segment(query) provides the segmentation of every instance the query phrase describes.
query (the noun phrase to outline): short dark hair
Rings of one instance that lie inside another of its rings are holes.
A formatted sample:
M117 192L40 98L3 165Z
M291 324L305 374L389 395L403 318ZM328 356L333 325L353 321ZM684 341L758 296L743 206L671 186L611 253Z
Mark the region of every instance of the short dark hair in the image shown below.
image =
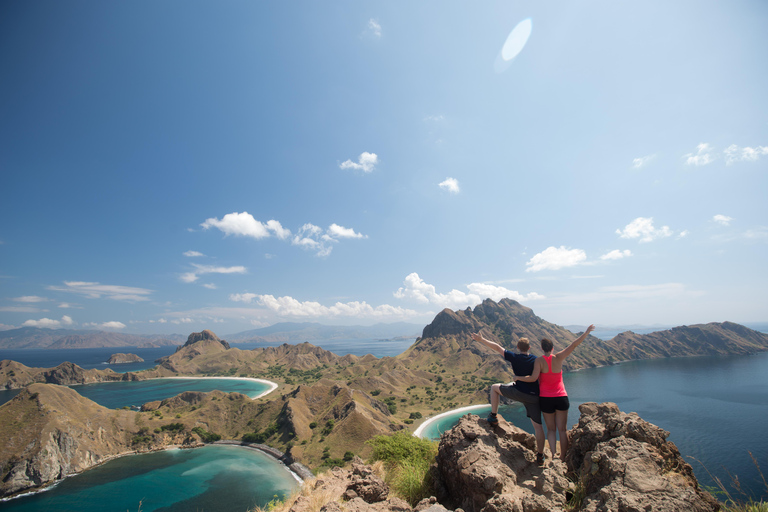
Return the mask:
M552 351L554 346L552 342L548 339L544 338L541 341L541 347L544 352L548 352Z
M528 339L529 338L522 337L524 338L520 338L517 344L517 348L522 352L527 352L530 348L530 343Z

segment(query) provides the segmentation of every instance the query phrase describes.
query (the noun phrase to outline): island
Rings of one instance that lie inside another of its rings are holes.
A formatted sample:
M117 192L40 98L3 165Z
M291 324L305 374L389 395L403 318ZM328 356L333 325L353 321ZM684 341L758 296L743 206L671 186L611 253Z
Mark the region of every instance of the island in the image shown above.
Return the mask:
M107 362L109 364L123 364L140 362L144 362L144 359L135 354L127 353L116 353L111 355L111 356Z

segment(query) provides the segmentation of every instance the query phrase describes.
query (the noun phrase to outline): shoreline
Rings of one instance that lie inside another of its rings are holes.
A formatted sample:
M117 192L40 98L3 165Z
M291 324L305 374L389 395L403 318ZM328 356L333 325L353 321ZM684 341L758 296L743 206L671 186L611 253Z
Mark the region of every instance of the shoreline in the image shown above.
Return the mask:
M301 487L305 481L300 474L292 469L272 453L253 445L240 444L242 442L231 440L223 440L212 443L203 443L193 446L171 445L158 449L141 452L135 451L124 452L107 457L98 463L81 471L77 472L69 473L49 484L33 490L25 490L18 494L10 496L0 497L0 504L23 497L42 493L51 490L66 479L75 476L82 474L119 458L136 455L142 455L172 450L185 450L198 449L207 446L232 446L254 450L260 452L276 462L288 471Z
M446 416L460 412L467 412L476 409L490 406L490 404L481 404L477 405L472 405L450 410L436 415L428 417L413 433L414 436L419 438L423 437L422 434L426 427L430 425L439 419L446 417Z
M265 396L276 390L279 386L277 383L263 379L248 377L223 377L201 376L171 376L169 377L155 377L148 379L141 379L145 380L174 379L216 379L239 380L247 380L269 385L271 388L254 397L248 397L254 400Z

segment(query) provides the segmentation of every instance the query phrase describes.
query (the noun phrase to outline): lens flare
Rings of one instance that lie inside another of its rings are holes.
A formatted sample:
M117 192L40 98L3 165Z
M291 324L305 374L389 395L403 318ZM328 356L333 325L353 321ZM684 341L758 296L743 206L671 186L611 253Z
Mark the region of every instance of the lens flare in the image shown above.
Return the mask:
M498 72L502 72L509 66L511 62L522 50L526 44L532 32L532 21L530 17L518 23L510 33L507 38L496 60L494 68Z

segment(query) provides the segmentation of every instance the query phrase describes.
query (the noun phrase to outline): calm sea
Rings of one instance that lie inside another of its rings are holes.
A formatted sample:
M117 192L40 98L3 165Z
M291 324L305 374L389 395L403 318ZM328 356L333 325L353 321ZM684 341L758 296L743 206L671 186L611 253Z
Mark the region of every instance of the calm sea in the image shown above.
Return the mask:
M281 499L298 487L298 482L286 468L261 452L236 446L209 445L201 448L186 450L174 450L122 457L75 476L64 479L47 491L0 502L0 510L10 512L127 512L183 512L194 511L217 512L245 512L256 506L263 507L276 496Z
M615 402L623 412L636 412L644 419L670 432L669 440L675 443L682 454L691 465L700 483L707 486L715 485L708 472L718 477L728 486L732 481L734 475L753 498L768 498L768 491L749 454L754 456L763 472L768 476L768 395L768 352L750 356L678 358L629 362L618 365L569 373L565 374L565 383L571 403L569 427L579 422L578 405L585 402ZM532 433L530 421L521 406L505 406L499 410L505 419ZM424 435L433 439L452 427L463 414L457 413L436 421L425 430ZM483 417L491 410L489 408L470 411Z

